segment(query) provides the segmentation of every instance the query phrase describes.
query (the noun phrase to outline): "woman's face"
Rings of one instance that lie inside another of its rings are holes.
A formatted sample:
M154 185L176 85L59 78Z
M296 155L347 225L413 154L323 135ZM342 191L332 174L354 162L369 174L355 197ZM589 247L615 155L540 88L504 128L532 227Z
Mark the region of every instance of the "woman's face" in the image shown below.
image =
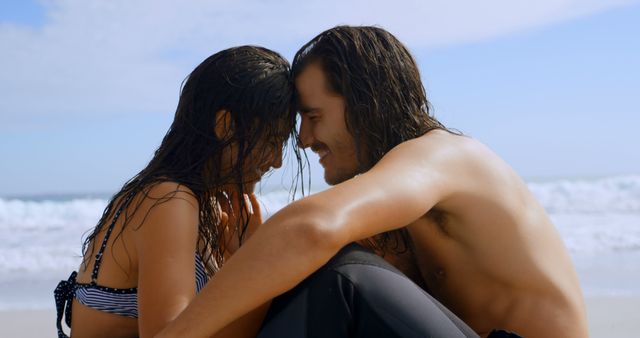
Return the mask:
M265 174L273 168L280 168L282 165L282 153L285 142L288 140L289 134L285 127L286 123L283 122L278 124L276 133L264 133L251 149L245 149L242 168L243 189L245 193L252 192L257 184ZM222 150L221 167L220 165L222 176L226 176L232 173L240 159L239 156L239 147L237 142L234 142Z
M285 140L279 138L267 139L267 137L263 137L250 152L248 156L244 160L243 170L244 190L247 192L252 192L257 184L265 174L273 168L277 169L282 166L282 152Z

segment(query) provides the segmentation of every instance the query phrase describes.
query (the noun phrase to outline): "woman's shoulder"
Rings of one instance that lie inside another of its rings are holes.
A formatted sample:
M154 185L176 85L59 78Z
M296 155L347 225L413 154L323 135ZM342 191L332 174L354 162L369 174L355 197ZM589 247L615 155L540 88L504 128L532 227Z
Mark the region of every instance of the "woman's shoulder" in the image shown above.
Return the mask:
M168 201L173 199L182 200L192 205L197 208L198 204L198 199L195 193L191 189L184 185L174 181L159 181L148 186L139 193L137 197L154 201L160 200L161 201Z
M135 195L128 207L130 214L134 214L135 222L139 225L134 227L136 230L145 228L148 224L153 223L155 229L169 223L169 228L174 228L170 224L176 225L180 228L187 226L192 227L196 230L199 220L199 202L197 197L193 191L184 185L173 181L161 181L147 186Z

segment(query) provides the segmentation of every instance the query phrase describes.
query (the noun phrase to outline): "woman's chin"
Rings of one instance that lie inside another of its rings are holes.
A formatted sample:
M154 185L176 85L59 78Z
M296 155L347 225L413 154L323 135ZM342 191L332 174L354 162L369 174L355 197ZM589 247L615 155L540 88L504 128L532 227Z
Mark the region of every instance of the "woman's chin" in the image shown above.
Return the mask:
M243 188L244 192L247 193L251 193L255 191L255 188L259 181L259 178L258 180L254 180L249 182L244 183Z

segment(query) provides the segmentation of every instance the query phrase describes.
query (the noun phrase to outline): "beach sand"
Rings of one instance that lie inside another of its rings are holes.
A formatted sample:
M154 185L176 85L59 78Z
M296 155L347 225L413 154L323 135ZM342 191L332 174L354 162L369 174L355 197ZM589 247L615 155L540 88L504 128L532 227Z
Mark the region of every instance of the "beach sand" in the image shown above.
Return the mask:
M640 296L630 297L598 296L586 298L589 318L590 333L592 338L606 338L610 337L625 338L631 338L640 337ZM3 329L2 336L7 337L20 337L29 338L52 337L56 336L55 321L55 310L24 310L22 311L0 311L0 325Z
M629 297L617 296L602 296L598 297L590 297L586 298L590 332L592 338L618 337L621 338L635 338L640 337L640 296Z

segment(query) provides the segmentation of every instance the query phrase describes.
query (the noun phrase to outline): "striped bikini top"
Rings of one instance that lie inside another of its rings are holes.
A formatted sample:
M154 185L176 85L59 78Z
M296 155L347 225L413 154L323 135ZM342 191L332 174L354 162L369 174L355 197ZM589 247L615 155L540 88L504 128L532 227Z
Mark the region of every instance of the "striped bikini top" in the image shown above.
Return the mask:
M123 289L106 287L97 284L98 273L104 251L113 228L125 205L127 205L132 195L129 195L114 216L113 220L107 230L99 250L95 257L95 262L91 277L91 283L79 283L76 281L77 271L72 272L68 280L60 281L54 292L57 314L57 329L59 338L68 338L62 329L62 322L63 316L68 327L71 327L71 307L74 297L80 303L91 308L101 311L132 318L138 318L137 288L127 288ZM196 292L198 292L204 287L208 280L208 276L205 270L205 266L199 254L196 253L195 257L196 279Z

